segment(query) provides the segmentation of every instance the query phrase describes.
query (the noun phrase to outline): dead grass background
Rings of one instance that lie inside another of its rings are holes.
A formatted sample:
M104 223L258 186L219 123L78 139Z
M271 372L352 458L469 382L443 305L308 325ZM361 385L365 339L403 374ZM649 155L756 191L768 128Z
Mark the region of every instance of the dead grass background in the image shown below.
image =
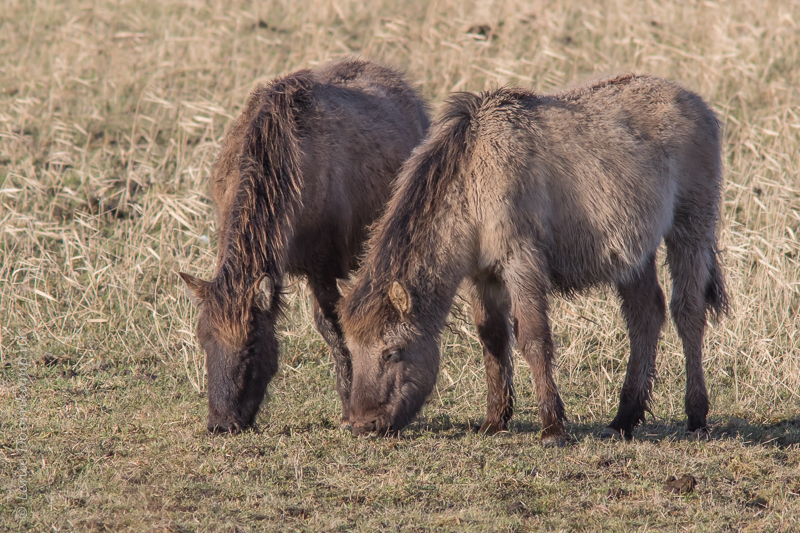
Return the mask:
M340 0L243 2L100 0L81 2L6 0L0 8L0 330L3 527L24 530L336 530L593 530L653 528L787 530L800 529L800 120L800 3L781 1L455 1L405 2ZM665 329L659 349L653 420L640 429L634 444L608 444L594 438L613 414L627 359L627 338L612 292L598 290L569 301L554 300L551 315L557 343L560 385L577 443L564 450L542 450L536 442L537 416L526 366L517 367L518 406L511 432L489 440L469 431L483 416L485 388L478 343L460 302L443 342L443 370L436 390L421 418L400 442L356 439L335 429L338 406L327 348L313 329L306 288L296 281L283 334L282 370L270 386L272 399L260 417L260 430L230 440L205 435L204 358L194 338L195 313L178 282L178 269L210 277L217 242L207 191L208 172L224 133L252 88L276 76L347 54L357 54L404 68L436 108L448 92L517 84L547 92L616 71L649 72L678 80L710 101L724 123L726 176L721 243L733 307L731 317L709 328L705 363L712 402L712 441L698 444L682 439L683 355L672 324ZM665 476L686 471L702 482L690 497L665 496L661 490ZM26 420L31 447L19 447L20 420Z

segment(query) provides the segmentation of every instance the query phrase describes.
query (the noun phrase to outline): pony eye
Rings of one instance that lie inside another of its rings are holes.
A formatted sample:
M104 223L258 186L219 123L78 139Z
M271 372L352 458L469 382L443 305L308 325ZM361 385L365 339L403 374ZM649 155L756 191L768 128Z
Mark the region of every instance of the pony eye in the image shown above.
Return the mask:
M385 351L382 355L382 361L385 363L395 362L401 360L402 356L401 351L397 349L392 349L394 350L389 350Z

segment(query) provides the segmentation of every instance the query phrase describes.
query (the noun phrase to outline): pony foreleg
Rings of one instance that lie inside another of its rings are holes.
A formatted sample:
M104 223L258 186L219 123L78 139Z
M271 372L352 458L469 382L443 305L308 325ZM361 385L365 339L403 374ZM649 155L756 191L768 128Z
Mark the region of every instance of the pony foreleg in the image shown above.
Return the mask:
M525 261L514 261L508 268L504 277L511 297L513 322L519 348L531 370L535 386L542 431L541 441L544 446L564 446L568 440L564 427L565 409L553 377L553 365L554 347L547 315L547 278L541 275L535 267L536 263L532 256Z
M347 348L338 319L336 305L341 296L337 289L334 279L327 282L309 279L309 281L314 297L314 315L316 327L330 348L335 366L337 389L342 405L341 426L347 426L350 422L350 396L352 380L352 365L350 352Z
M513 414L514 402L513 375L513 362L511 357L510 334L508 320L508 297L498 279L492 281L476 281L470 293L470 297L474 321L479 338L482 343L487 385L487 413L486 418L479 431L490 435L507 429L507 425Z

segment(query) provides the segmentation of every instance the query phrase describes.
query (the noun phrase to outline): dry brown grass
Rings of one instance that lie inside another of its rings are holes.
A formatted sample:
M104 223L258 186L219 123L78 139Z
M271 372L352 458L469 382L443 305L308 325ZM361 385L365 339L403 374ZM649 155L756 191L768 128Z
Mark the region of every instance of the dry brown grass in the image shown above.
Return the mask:
M24 530L220 530L379 530L697 529L800 530L800 121L800 3L780 1L605 1L410 2L326 0L312 2L130 1L71 2L7 0L0 7L0 336L3 512L0 526ZM352 52L404 67L435 106L453 90L480 90L508 83L549 91L618 70L649 72L678 80L707 98L724 121L726 181L721 239L733 308L732 316L708 330L706 365L712 403L712 441L699 444L682 439L683 357L673 326L666 327L659 349L653 420L639 430L634 444L609 444L593 438L615 409L627 357L627 339L611 291L596 291L568 302L555 300L552 316L560 359L558 377L577 443L563 450L542 450L536 443L536 412L526 368L518 368L518 407L511 433L489 439L468 431L483 415L485 386L476 338L460 303L444 342L442 378L422 417L399 442L356 439L335 429L337 402L326 347L312 328L306 287L296 282L283 332L283 365L271 388L270 410L260 416L261 429L230 440L204 434L204 358L193 336L195 313L179 285L176 270L207 276L212 272L216 238L205 184L222 136L252 87L281 74ZM701 482L693 496L663 494L666 475L690 472Z

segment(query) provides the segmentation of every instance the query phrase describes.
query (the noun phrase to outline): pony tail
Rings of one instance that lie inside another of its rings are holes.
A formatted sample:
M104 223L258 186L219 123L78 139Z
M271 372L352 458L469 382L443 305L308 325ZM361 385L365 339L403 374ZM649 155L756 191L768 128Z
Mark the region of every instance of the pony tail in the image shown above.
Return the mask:
M718 320L723 316L728 316L730 312L730 305L721 269L718 260L716 250L712 250L711 264L709 270L709 279L706 287L705 296L705 303L706 309L712 312L714 318Z

